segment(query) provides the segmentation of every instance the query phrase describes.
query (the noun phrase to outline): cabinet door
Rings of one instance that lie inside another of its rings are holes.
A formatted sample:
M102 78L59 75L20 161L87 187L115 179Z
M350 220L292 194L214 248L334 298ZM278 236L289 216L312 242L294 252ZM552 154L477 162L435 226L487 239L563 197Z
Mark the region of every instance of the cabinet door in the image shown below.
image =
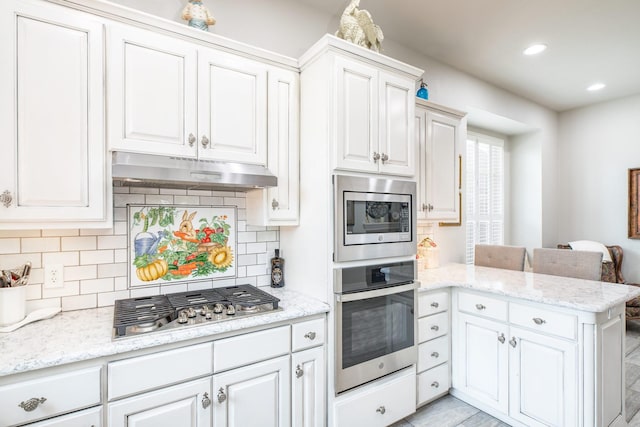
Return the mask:
M94 427L102 427L102 406L99 407L78 411L68 415L57 417L31 424L29 424L29 427L85 427L89 426Z
M426 138L427 128L426 124L427 116L427 109L416 105L414 117L414 135L418 153L418 165L419 171L417 179L417 215L418 219L426 219L428 203L427 202L427 171L428 167L427 163L426 144Z
M458 157L460 146L463 142L463 129L460 118L431 111L427 111L426 117L425 164L424 176L425 186L425 196L424 205L418 206L426 211L425 218L435 220L457 220L459 209L459 161Z
M267 66L259 62L226 53L203 48L199 53L198 68L198 129L199 158L233 161L266 165L267 157Z
M194 157L196 152L195 139L197 132L197 90L196 71L197 51L195 45L178 39L128 26L110 25L108 33L108 91L109 147L113 149L137 152Z
M269 70L268 81L268 155L267 166L270 171L277 176L278 186L264 189L247 192L247 223L254 225L297 225L299 220L299 132L298 128L299 120L299 77L296 72L273 68Z
M379 130L380 172L397 175L415 176L416 145L414 135L414 114L415 110L414 81L392 74L380 72L379 76L379 122L380 126Z
M577 408L578 380L578 366L576 346L574 342L555 338L518 328L512 327L510 331L511 347L509 373L511 394L509 404L510 416L528 426L573 426L578 424Z
M108 419L110 427L211 427L211 378L209 377L133 397L109 404Z
M289 355L239 368L213 376L214 402L213 414L215 427L286 427L290 425L290 390Z
M103 94L103 25L98 19L86 14L50 4L11 0L0 1L0 54L3 59L0 64L0 144L3 159L0 216L0 222L35 223L36 228L47 228L49 221L72 221L75 228L83 226L74 221L105 221L108 217L107 200L107 176L105 156Z
M325 423L325 376L324 347L317 347L292 354L292 425L298 427L323 427Z
M336 128L335 165L336 169L342 169L369 172L377 172L380 155L378 144L378 71L373 67L368 66L359 62L340 57L335 59L336 84L335 101L336 99L335 118Z
M458 362L453 386L481 402L506 413L508 409L508 360L507 325L469 315L459 314L457 328L457 347L453 350Z

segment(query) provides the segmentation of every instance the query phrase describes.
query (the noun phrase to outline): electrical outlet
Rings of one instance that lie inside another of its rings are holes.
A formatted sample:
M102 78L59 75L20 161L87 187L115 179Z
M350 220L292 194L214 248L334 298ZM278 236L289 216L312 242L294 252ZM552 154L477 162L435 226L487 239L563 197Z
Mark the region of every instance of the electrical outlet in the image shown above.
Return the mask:
M54 288L62 288L64 283L63 270L63 264L50 264L44 266L44 287L49 289Z

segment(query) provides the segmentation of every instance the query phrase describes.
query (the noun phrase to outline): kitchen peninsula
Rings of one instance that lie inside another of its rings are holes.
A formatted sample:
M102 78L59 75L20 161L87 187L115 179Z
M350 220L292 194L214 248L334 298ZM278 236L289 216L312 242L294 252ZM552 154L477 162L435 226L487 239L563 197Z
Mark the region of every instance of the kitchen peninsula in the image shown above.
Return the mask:
M515 426L564 425L605 426L625 425L624 368L625 301L640 294L638 288L623 285L500 269L453 264L436 269L419 271L420 360L426 369L423 373L419 363L419 405L431 400L420 397L427 396L435 384L442 384L431 379L443 365L431 366L445 362L439 352L431 350L430 346L436 345L441 328L433 325L444 310L451 312L451 394ZM440 359L433 364L433 357Z

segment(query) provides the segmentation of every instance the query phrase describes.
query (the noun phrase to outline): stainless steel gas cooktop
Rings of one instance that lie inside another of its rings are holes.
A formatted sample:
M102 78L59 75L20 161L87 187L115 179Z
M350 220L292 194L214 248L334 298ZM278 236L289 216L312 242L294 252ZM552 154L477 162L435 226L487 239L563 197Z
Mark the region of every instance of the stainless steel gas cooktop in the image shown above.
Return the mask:
M251 285L246 284L227 287L136 298L124 299L115 301L113 335L114 339L142 334L160 330L166 330L188 326L229 320L281 310L278 306L279 299Z

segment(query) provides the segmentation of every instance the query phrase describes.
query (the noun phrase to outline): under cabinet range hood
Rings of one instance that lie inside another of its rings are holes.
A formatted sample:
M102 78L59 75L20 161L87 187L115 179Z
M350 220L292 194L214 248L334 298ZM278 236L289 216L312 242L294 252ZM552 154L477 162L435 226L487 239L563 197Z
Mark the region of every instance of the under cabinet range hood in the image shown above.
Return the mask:
M217 161L201 160L146 154L121 152L115 151L112 155L112 175L115 185L146 186L192 189L250 189L272 187L277 186L277 178L265 167L258 165Z

